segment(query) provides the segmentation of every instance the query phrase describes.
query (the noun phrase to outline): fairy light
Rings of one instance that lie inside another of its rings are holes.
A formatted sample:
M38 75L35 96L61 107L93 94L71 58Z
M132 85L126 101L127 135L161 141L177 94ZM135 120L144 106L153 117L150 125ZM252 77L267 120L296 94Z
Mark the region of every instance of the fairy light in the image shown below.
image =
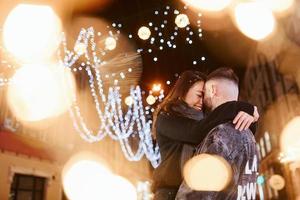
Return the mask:
M179 28L183 28L190 24L188 16L185 14L179 14L175 19L175 23Z
M149 39L150 35L151 37L151 32L149 28L145 26L142 26L138 31L138 35L142 40L146 40Z

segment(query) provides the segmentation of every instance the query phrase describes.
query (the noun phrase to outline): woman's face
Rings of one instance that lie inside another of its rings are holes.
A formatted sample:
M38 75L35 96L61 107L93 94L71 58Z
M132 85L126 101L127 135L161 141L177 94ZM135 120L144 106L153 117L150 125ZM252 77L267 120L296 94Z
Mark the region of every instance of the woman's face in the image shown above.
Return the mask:
M192 87L190 88L185 97L184 101L191 107L198 110L202 110L203 102L203 97L204 85L204 81L199 81L195 83L194 83Z

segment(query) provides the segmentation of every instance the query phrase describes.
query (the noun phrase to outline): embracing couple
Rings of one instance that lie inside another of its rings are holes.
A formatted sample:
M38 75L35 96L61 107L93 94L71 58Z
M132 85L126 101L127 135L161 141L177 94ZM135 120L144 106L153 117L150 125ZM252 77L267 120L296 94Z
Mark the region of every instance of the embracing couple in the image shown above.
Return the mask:
M153 177L153 191L155 200L203 200L214 200L255 199L255 192L258 162L257 157L256 145L254 137L257 122L259 115L255 106L238 100L239 91L238 86L238 78L231 68L219 68L206 76L200 72L194 71L187 71L183 72L168 95L160 105L154 115L153 128L154 135L160 148L161 156L161 164L154 170ZM229 165L231 169L232 176L226 188L219 192L211 191L198 191L194 190L187 185L183 179L182 170L185 163L194 156L204 154L221 156ZM255 163L254 167L256 171L253 173L247 173L248 163ZM207 112L203 112L204 105Z

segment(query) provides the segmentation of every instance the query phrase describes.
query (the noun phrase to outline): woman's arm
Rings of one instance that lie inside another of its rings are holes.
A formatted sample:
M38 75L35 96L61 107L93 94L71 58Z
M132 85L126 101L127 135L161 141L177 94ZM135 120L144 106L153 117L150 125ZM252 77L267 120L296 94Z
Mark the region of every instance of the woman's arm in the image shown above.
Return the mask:
M236 117L240 110L248 113L253 116L254 106L248 103L235 101L231 101L233 102L228 102L218 107L213 111L205 118L199 121L194 120L184 117L172 115L165 113L160 113L158 116L156 126L157 130L157 134L163 135L175 141L181 142L185 143L198 144L204 139L208 132L218 125L226 122L231 121Z

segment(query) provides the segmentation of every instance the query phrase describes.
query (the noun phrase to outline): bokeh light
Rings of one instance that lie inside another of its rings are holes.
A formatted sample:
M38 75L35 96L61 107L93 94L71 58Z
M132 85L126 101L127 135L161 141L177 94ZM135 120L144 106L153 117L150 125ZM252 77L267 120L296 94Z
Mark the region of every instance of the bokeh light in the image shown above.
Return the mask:
M220 11L224 9L230 5L232 1L233 0L183 0L183 2L184 2L190 6L191 6L197 9L208 11Z
M146 100L149 105L153 105L156 101L155 97L153 95L149 95L146 99Z
M133 98L130 96L129 96L125 98L125 103L127 106L131 106L133 103Z
M110 199L114 199L131 200L137 200L137 194L136 189L133 184L123 177L119 176L114 176L113 179L114 186L113 190L112 195L110 198Z
M112 182L113 180L113 175L100 163L96 161L92 160L81 160L71 165L68 169L64 169L63 180L63 184L64 190L69 199L74 200L84 200L88 199L93 200L106 199L110 199L111 193L113 186Z
M136 200L137 198L136 188L128 180L123 177L113 174L109 169L105 161L101 159L98 155L91 152L87 152L83 151L71 157L65 164L62 171L62 176L63 186L65 193L70 200L86 200L113 199Z
M138 35L140 39L145 40L149 39L151 35L151 32L149 28L145 26L141 26L143 27L140 27L138 31Z
M179 28L183 28L189 25L190 24L188 16L185 14L181 14L177 15L175 19L175 23Z
M264 4L256 2L248 2L246 3L239 3L234 9L234 15L236 23L239 29L243 34L252 39L257 40L261 40L265 38L271 34L274 31L276 23L275 19L271 10L267 8Z
M300 116L297 116L287 123L287 124L284 128L281 135L281 151L288 156L292 156L296 159L300 159L300 136L299 132L300 128ZM297 154L297 158L293 156Z
M116 48L117 44L116 40L112 37L107 37L105 41L105 48L111 51L112 50L114 50Z
M219 156L215 155L201 154L194 157L187 162L184 167L183 172L184 179L188 186L193 189L199 191L220 191L224 189L228 184L231 180L232 176L232 171L230 166L227 161L223 158Z
M152 91L155 92L159 92L161 89L161 84L153 84Z
M30 62L39 61L51 57L59 45L61 30L61 24L60 20L54 12L51 7L47 6L33 5L20 4L11 11L5 21L3 29L3 36L4 44L8 51L12 53L15 57L23 61Z
M75 43L74 50L78 55L81 55L87 52L87 47L84 43L80 42L79 41L76 45Z
M68 110L68 109L72 104L75 93L75 82L71 72L67 69L58 65L26 65L17 70L12 79L12 84L9 85L7 97L9 106L17 118L23 121L37 121L58 115Z

